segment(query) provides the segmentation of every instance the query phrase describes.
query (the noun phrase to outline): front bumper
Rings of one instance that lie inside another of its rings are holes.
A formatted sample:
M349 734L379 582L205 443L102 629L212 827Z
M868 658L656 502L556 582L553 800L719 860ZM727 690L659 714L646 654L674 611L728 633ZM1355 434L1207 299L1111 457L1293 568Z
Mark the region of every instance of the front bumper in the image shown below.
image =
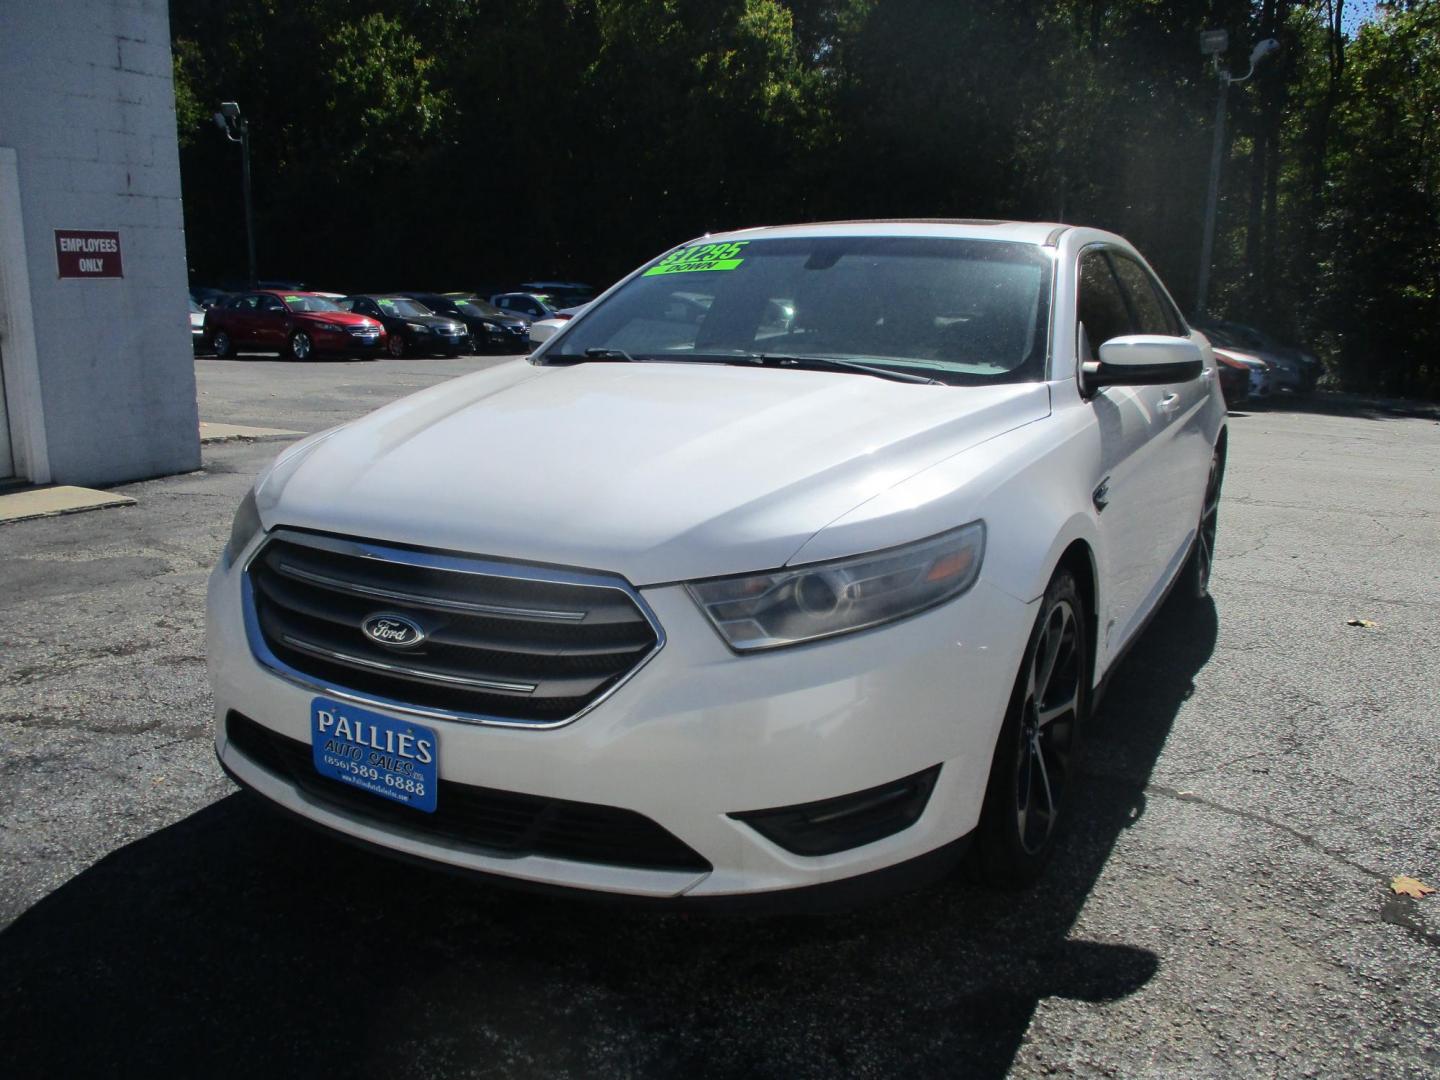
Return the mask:
M240 570L221 564L209 581L207 638L220 763L241 782L285 809L353 839L408 857L536 884L640 896L700 898L800 889L876 873L941 850L972 831L978 819L995 740L1035 610L982 581L958 600L900 623L799 648L739 657L726 648L681 586L640 590L666 631L666 645L611 697L567 726L542 730L426 720L438 732L440 779L480 787L621 808L646 816L685 843L714 868L708 871L651 870L532 855L513 857L379 822L313 798L291 781L261 767L228 742L224 719L232 709L289 738L309 742L310 702L321 692L281 676L257 662L245 634ZM805 857L786 851L731 814L825 800L887 783L941 765L928 801L915 824L894 835L832 854Z
M332 331L315 328L305 327L306 332L310 333L315 348L318 352L344 354L368 354L380 352L384 341L383 331L363 336L353 334L348 331Z

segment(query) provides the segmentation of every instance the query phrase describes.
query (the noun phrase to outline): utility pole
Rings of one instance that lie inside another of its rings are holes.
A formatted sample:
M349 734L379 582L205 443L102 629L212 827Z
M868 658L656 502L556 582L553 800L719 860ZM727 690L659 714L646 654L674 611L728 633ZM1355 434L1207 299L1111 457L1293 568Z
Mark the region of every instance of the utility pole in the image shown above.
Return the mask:
M256 254L253 221L250 151L248 121L242 115L238 102L224 102L213 116L213 120L230 141L240 143L242 158L242 184L248 260L248 285L253 290L257 285Z
M1221 64L1221 54L1228 48L1229 36L1226 30L1203 31L1200 37L1201 53L1212 58L1213 68L1219 82L1201 249L1193 317L1198 321L1204 317L1207 309L1218 204L1218 192L1225 142L1228 91L1231 84L1246 81L1254 74L1256 65L1280 49L1280 43L1273 38L1260 41L1251 52L1249 69L1244 76L1234 77Z

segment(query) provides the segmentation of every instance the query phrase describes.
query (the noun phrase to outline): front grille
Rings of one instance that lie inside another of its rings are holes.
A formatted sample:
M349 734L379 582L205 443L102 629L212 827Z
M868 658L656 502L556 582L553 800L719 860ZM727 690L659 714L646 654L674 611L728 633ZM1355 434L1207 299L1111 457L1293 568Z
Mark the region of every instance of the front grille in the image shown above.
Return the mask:
M247 594L260 642L252 641L260 660L287 673L297 673L319 688L359 693L385 704L406 706L457 718L541 725L561 724L605 696L654 653L659 644L658 630L621 579L538 569L285 531L271 538L249 565ZM401 615L425 632L422 643L408 648L387 647L366 636L361 625L378 614Z
M225 721L229 743L255 764L282 779L289 780L308 795L345 813L426 837L456 841L492 855L511 858L538 855L574 861L643 869L703 872L713 869L708 861L653 820L635 812L620 808L500 791L440 779L435 813L422 813L359 790L314 771L311 746L275 732L232 710Z

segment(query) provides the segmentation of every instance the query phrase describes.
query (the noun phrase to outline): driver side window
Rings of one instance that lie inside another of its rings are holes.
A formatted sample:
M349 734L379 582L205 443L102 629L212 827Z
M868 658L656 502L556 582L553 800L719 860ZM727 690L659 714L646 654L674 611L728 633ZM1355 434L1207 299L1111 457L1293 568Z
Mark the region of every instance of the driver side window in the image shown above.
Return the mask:
M1133 332L1130 313L1106 255L1100 251L1092 251L1082 255L1077 290L1077 320L1083 330L1080 336L1082 347L1089 346L1080 356L1081 362L1099 360L1099 348L1104 342Z

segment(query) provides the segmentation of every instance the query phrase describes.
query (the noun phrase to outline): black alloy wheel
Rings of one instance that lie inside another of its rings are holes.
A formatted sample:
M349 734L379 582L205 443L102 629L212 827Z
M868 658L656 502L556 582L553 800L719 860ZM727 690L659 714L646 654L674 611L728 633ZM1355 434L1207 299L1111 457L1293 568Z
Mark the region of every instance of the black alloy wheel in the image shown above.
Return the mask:
M289 339L288 348L290 357L298 361L305 361L311 359L313 355L313 342L309 334L302 330L296 330Z
M388 335L387 350L389 356L396 359L402 359L406 354L406 343L402 333L398 331L393 331Z
M1225 464L1224 449L1217 446L1212 456L1196 535L1185 570L1185 580L1189 597L1199 601L1209 595L1209 584L1213 567L1215 545L1218 529L1218 515Z
M216 357L228 359L235 355L233 341L225 330L216 330L212 337L212 349Z
M986 883L1012 887L1025 886L1038 878L1052 855L1075 776L1081 733L1089 707L1089 625L1084 602L1072 572L1058 569L1046 591L1023 660L995 751L981 822L976 835L978 860Z

